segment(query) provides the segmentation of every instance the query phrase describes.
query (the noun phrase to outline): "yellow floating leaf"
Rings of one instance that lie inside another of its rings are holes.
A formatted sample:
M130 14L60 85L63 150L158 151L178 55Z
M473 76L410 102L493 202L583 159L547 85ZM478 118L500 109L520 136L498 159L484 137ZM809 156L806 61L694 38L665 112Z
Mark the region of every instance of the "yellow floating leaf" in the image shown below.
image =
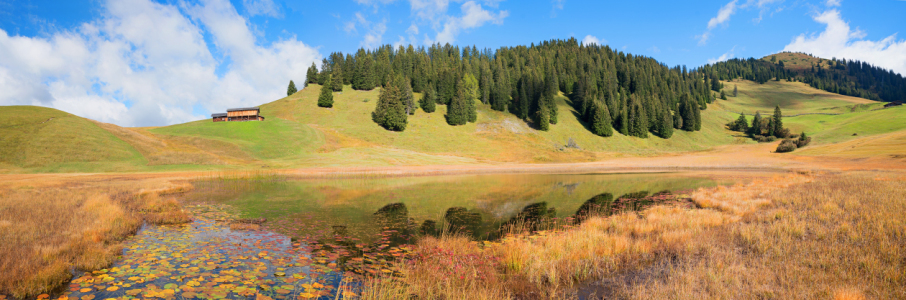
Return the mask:
M310 293L303 293L298 295L298 298L304 299L308 299L317 297L317 296Z
M112 286L107 288L106 287L106 291L116 291L120 288L116 286Z
M82 293L84 293L92 291L92 289L90 288L83 288L79 290Z

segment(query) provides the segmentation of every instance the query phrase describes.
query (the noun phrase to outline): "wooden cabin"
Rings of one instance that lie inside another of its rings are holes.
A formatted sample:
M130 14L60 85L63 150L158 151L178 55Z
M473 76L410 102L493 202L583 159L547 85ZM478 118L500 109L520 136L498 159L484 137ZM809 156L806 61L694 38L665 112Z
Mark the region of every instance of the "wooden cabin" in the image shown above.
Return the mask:
M891 102L884 105L884 108L888 108L892 107L899 106L903 105L903 102L897 101L893 101L895 102Z
M228 121L263 121L264 117L260 116L260 109L256 107L252 108L235 108L227 109L227 115Z
M213 122L222 122L227 121L227 118L228 114L226 113L216 113L211 115L213 120Z
M234 121L264 121L264 117L260 115L260 109L256 107L252 108L235 108L227 109L227 113L216 113L211 115L213 122Z

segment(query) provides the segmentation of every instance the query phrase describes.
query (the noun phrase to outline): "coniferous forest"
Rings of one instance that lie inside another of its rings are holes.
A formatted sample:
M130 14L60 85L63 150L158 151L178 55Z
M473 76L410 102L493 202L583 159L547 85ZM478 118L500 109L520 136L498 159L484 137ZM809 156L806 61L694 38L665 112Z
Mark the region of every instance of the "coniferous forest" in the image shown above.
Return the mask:
M711 78L704 73L680 67L671 68L651 58L624 53L606 46L582 45L574 38L566 40L553 40L527 46L505 47L496 50L436 44L430 47L393 47L386 45L373 50L360 49L353 55L336 52L323 59L320 70L313 64L309 69L307 83L331 84L336 88L339 80L357 90L367 90L384 87L374 115L375 122L390 130L404 130L407 116L420 107L425 113L433 113L435 105L447 105L446 121L451 125L460 125L477 121L476 106L483 105L498 111L511 113L540 130L547 130L558 123L559 116L567 112L559 111L554 98L562 92L589 130L601 136L611 136L614 132L646 139L650 133L667 139L676 130L696 131L701 129L701 113L714 98L711 93ZM413 100L412 92L425 94L423 99Z
M705 66L700 69L703 73L708 74L720 80L729 80L739 78L764 83L770 80L781 80L798 81L808 84L812 87L834 93L879 101L901 101L906 100L906 79L902 75L889 70L856 60L837 59L825 60L819 60L810 67L796 70L785 67L783 61L772 61L750 58L748 59L734 59Z

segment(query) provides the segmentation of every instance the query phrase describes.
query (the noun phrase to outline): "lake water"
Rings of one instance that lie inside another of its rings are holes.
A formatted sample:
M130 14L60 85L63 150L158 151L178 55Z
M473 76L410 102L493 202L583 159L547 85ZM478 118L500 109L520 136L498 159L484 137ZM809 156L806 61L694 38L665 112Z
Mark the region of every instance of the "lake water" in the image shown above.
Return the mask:
M295 180L278 177L251 179L212 179L195 182L195 190L179 197L193 216L193 223L177 226L149 226L125 243L124 257L111 268L78 276L71 284L67 295L70 299L143 298L185 299L255 298L259 294L278 299L341 299L356 293L357 279L367 275L395 273L390 263L407 257L411 246L419 237L453 232L470 235L477 240L492 240L514 230L546 229L578 223L588 215L604 215L623 210L637 210L649 205L668 202L691 206L685 196L690 190L732 182L674 173L646 174L525 175L477 175L350 179Z

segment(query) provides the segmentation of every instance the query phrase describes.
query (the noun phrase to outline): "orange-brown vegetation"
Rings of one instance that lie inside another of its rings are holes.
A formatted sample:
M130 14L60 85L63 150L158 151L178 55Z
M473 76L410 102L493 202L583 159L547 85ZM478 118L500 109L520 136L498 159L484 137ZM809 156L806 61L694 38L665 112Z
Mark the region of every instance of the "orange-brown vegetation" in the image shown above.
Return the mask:
M882 181L859 175L808 175L795 174L733 186L702 189L691 196L699 208L655 206L639 212L627 212L608 217L594 217L575 227L551 230L529 235L511 235L501 241L481 244L461 237L428 238L419 242L415 252L432 258L398 266L404 276L397 279L384 279L369 283L362 294L362 299L383 299L412 294L440 299L574 298L581 287L595 286L599 297L666 299L755 299L828 299L903 298L906 294L906 222L906 183L899 181ZM453 263L451 273L441 261ZM640 277L626 276L640 273L648 274Z
M50 185L46 182L36 181L37 187L10 184L0 186L0 271L0 294L8 294L20 298L51 292L71 278L71 269L94 270L103 268L111 264L121 252L121 243L125 237L135 233L144 221L157 224L187 222L188 218L179 205L172 199L167 199L165 195L186 190L184 185L162 185L156 190L143 190L137 187L149 187L159 184L148 182L132 183L114 182L84 182L80 184L66 184Z

